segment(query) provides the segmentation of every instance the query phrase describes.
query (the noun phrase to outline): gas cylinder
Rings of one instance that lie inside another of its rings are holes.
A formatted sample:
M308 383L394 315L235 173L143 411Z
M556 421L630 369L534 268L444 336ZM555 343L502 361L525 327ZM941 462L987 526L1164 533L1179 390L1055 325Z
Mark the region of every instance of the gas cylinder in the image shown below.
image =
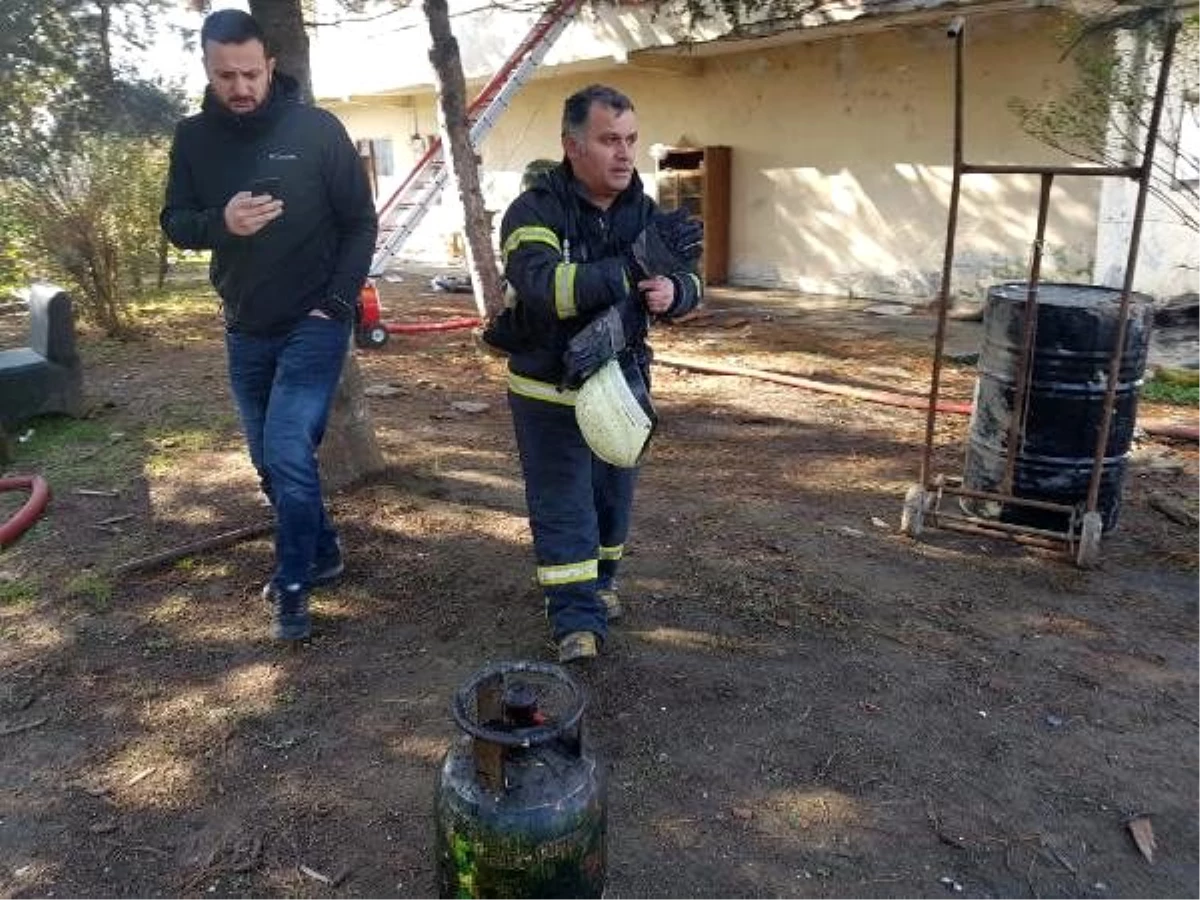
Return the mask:
M456 692L451 709L457 725L465 733L447 750L439 774L434 803L436 862L440 897L601 897L606 867L606 785L599 765L583 744L584 693L560 666L535 662L498 662L480 669Z

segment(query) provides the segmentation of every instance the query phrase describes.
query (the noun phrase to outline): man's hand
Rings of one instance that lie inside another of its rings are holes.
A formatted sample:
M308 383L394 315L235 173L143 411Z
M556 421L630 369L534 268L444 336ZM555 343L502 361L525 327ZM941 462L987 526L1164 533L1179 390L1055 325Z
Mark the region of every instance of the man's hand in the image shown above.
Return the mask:
M664 314L669 310L675 299L675 284L670 278L663 276L658 276L638 282L638 289L642 294L648 310L653 314Z
M227 229L233 234L240 236L250 236L256 234L270 222L280 216L283 211L283 201L266 195L253 195L247 191L242 191L233 195L224 209L224 221Z

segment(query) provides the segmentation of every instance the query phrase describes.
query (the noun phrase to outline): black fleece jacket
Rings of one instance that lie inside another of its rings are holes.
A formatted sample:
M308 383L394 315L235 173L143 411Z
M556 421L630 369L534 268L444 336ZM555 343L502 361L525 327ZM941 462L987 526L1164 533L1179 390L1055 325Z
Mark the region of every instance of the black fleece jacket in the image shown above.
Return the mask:
M300 102L296 80L277 72L267 102L249 115L233 114L207 91L200 112L179 122L175 132L161 225L171 242L183 249L211 249L210 280L223 302L226 325L230 330L263 335L282 334L316 308L341 321L350 321L375 248L377 221L370 189L360 159L343 126L331 113ZM283 214L255 235L244 237L231 234L224 224L224 208L233 194L249 189L253 179L278 176L280 187L276 195L284 204Z

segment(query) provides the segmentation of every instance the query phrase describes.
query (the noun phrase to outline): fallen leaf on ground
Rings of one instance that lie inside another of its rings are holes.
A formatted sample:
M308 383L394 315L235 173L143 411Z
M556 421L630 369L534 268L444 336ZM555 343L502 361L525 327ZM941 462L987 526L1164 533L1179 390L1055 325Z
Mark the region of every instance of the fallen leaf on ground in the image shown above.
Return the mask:
M380 385L372 385L362 389L365 396L384 398L395 396L404 393L401 389L391 385L384 384Z
M1127 827L1137 847L1145 859L1149 862L1153 862L1154 851L1156 850L1156 841L1150 819L1145 816L1137 816L1127 822Z
M134 786L152 774L156 771L156 767L151 766L142 770L128 779L125 786Z
M301 873L307 876L325 884L332 884L332 879L328 876L306 865L302 864L298 867Z

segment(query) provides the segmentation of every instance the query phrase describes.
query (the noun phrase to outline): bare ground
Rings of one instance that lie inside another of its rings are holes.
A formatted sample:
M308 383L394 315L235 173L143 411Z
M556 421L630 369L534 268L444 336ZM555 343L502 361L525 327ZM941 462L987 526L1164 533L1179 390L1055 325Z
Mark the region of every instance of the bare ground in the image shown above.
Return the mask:
M662 428L644 472L623 583L628 610L599 663L575 672L588 691L587 728L609 775L608 896L947 896L1197 897L1197 538L1195 528L1165 517L1152 500L1197 507L1197 446L1140 439L1125 484L1120 528L1103 539L1101 568L1084 572L1050 552L931 528L918 543L898 532L902 495L919 468L923 414L764 382L655 367ZM267 610L256 593L272 562L266 536L112 580L113 566L264 519L232 415L215 306L211 315L178 317L132 346L83 337L93 439L70 448L73 471L38 524L0 558L0 673L0 896L424 896L433 894L432 797L439 759L456 733L447 706L456 687L488 660L549 658L499 360L481 353L466 331L393 338L384 349L357 354L368 384L396 389L370 403L389 472L331 500L350 552L346 579L316 595L317 636L293 653L267 640ZM928 389L932 319L881 319L783 294L723 291L712 299L715 316L657 333L658 351L921 393ZM415 277L385 291L390 319L413 320L470 313L470 298L429 293ZM940 416L934 470L959 473L966 419ZM970 399L972 369L949 365L941 385L950 399ZM1138 852L1127 826L1147 816L1157 842L1152 862ZM46 464L22 443L11 472L33 472ZM972 345L970 325L952 323L951 347ZM479 413L454 407L467 400L489 404ZM20 501L0 494L0 518Z

